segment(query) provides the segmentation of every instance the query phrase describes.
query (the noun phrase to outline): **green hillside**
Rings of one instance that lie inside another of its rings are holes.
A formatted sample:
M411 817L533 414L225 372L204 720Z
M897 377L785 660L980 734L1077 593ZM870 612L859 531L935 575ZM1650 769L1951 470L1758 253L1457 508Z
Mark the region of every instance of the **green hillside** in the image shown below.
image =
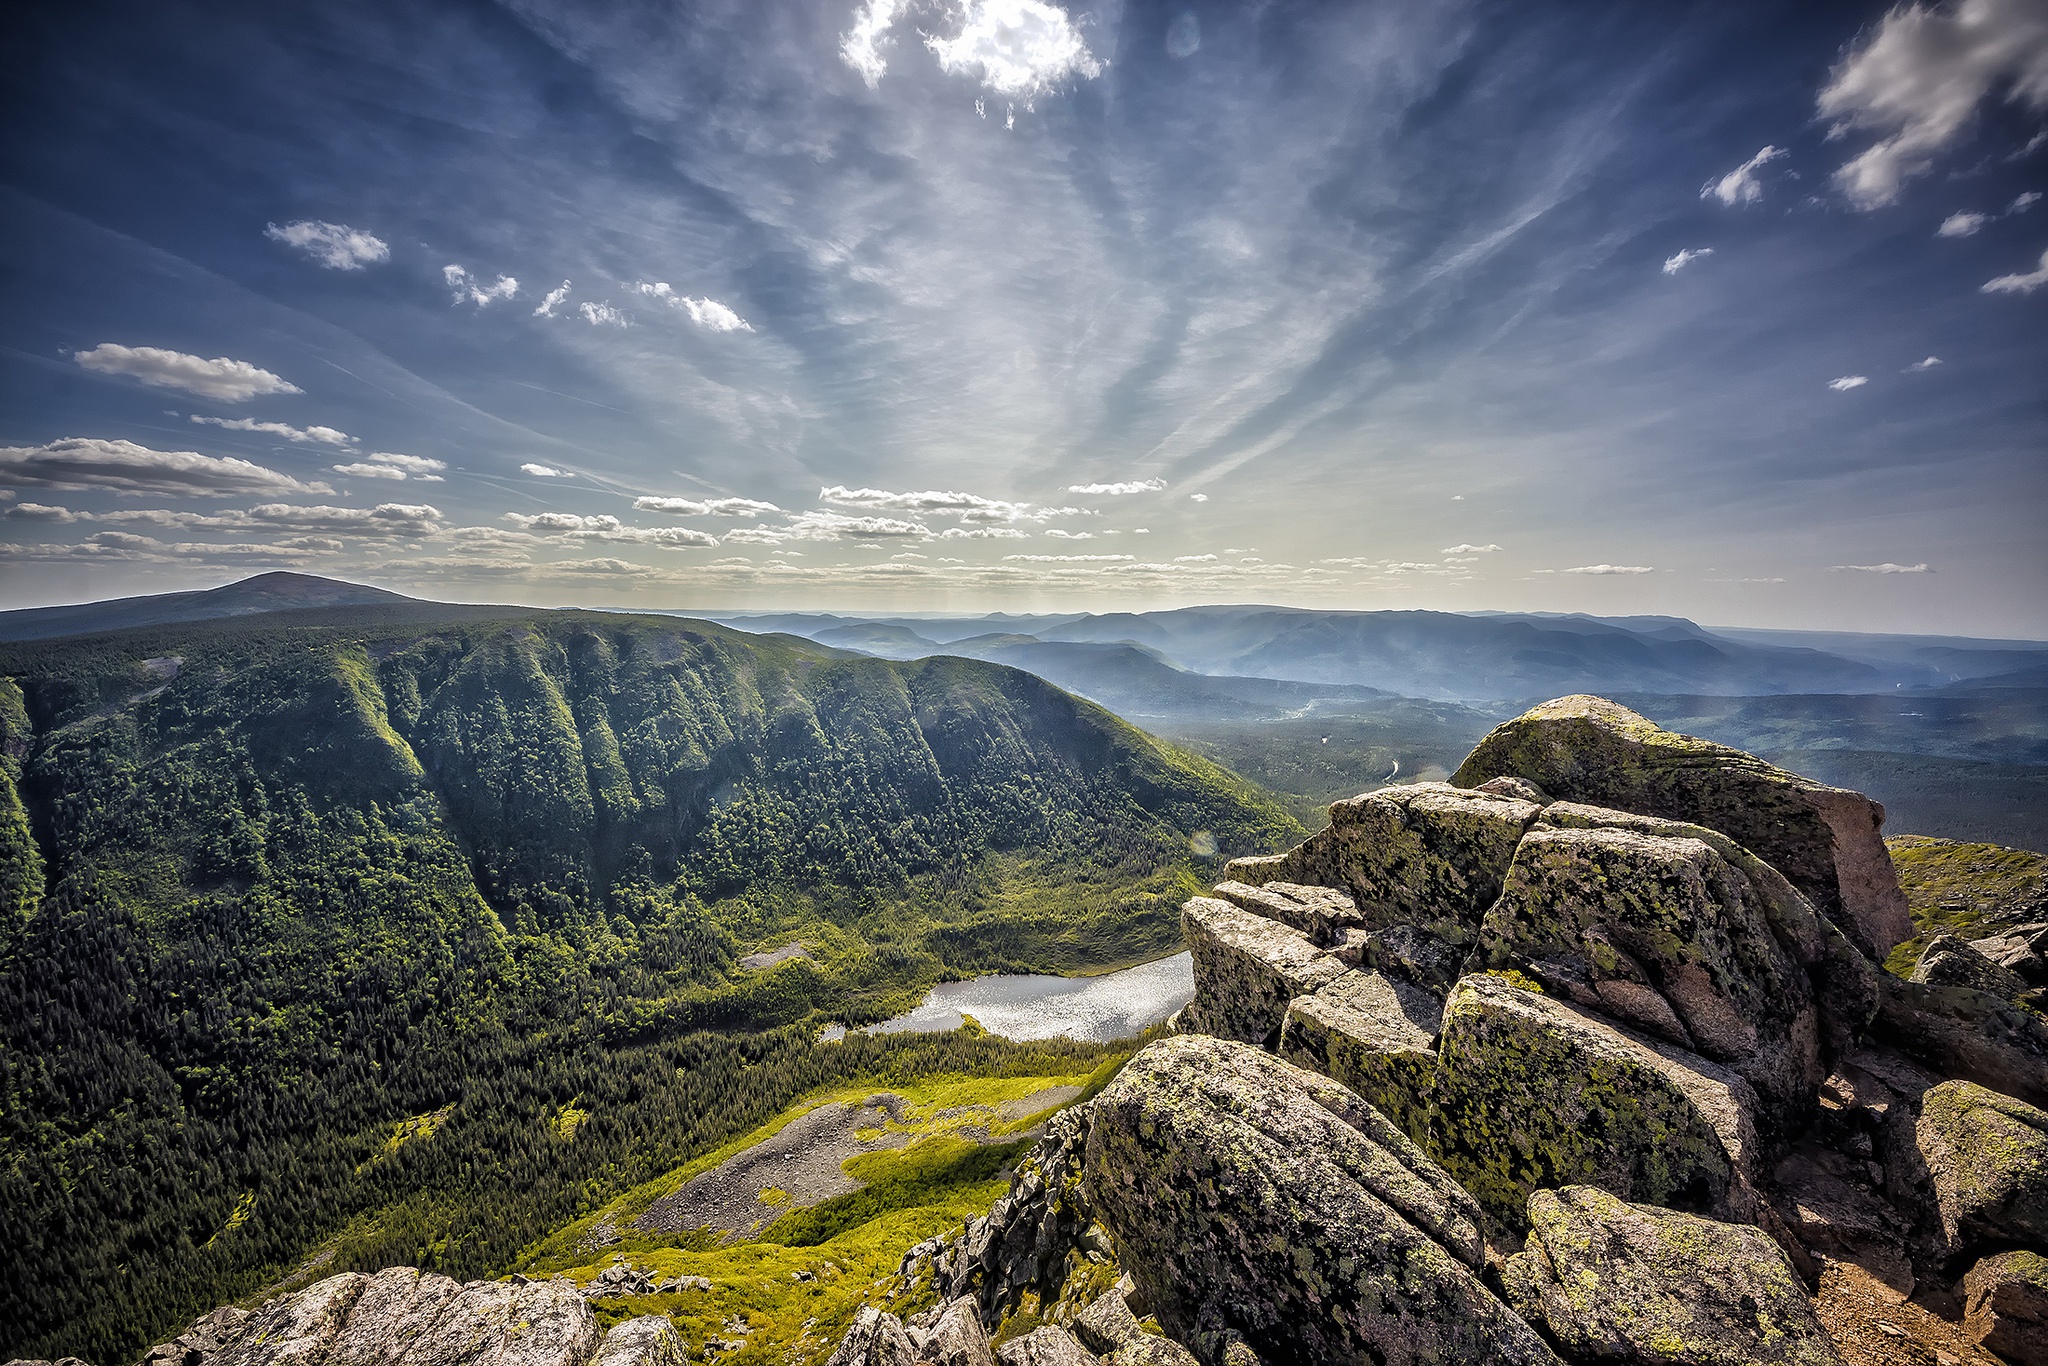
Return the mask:
M0 1351L115 1361L212 1303L258 1291L320 1246L335 1268L401 1259L473 1276L497 1269L542 1232L766 1118L801 1093L855 1078L1009 1066L1001 1041L876 1040L818 1049L817 1024L884 1018L940 977L996 968L1068 969L1143 958L1178 946L1173 909L1228 857L1298 839L1296 822L1242 781L1024 673L964 659L887 662L677 619L420 605L326 609L0 646L0 900L0 1339ZM740 964L748 952L801 942L803 953L762 971Z

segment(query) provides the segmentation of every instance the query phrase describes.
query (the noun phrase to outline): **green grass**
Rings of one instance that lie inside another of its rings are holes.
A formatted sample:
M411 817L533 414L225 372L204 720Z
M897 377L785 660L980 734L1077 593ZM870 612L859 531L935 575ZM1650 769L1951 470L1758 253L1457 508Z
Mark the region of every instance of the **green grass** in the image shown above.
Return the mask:
M1967 939L1983 937L2029 913L2016 909L2023 906L2041 907L2048 888L2048 856L2026 850L1979 842L1962 842L1907 834L1885 840L1916 925L1917 935L1894 949L1885 966L1900 976L1909 975L1929 937L1945 931Z

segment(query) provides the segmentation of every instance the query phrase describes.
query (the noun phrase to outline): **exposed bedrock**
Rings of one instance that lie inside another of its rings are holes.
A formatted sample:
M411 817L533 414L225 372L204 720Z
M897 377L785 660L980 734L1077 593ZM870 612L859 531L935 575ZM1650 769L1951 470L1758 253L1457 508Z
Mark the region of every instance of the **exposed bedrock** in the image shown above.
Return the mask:
M1552 797L1695 823L1720 831L1776 868L1867 954L1878 960L1913 933L1909 909L1880 836L1884 808L1863 796L1794 775L1736 749L1664 730L1623 706L1597 697L1578 695L1548 702L1491 731L1452 778L1458 787L1473 788L1501 775L1529 779Z
M1183 936L1189 947L1196 984L1195 999L1182 1011L1182 1029L1269 1047L1277 1043L1291 999L1312 993L1345 974L1345 965L1296 928L1212 898L1194 898L1182 910Z

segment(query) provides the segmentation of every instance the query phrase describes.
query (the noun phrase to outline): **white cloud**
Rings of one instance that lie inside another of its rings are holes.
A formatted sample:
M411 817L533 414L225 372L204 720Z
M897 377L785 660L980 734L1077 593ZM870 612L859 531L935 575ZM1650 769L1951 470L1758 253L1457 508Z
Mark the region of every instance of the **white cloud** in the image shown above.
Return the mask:
M709 330L720 332L753 331L751 325L726 304L710 298L692 298L678 294L665 282L638 282L632 287L639 293L686 312L694 323Z
M2005 211L2008 215L2024 213L2043 198L2042 192L2028 191L2022 193L2015 198Z
M1676 274L1691 262L1714 254L1714 248L1702 248L1698 249L1683 249L1665 260L1662 267L1663 273L1670 275Z
M1913 373L1924 372L1940 366L1944 363L1938 356L1930 355L1904 368L1904 373Z
M1843 565L1831 566L1834 573L1843 571L1882 574L1918 574L1931 572L1929 565L1925 563L1906 565L1886 562L1873 565Z
M1006 562L1047 563L1090 563L1133 562L1137 557L1126 554L1010 554L1003 557Z
M223 497L241 494L333 492L325 483L309 483L239 458L216 458L193 452L162 452L124 440L65 438L36 447L0 447L0 478L26 486L65 489L106 488L121 494L157 493L197 497Z
M946 540L987 539L1024 539L1028 534L1021 530L1005 526L989 526L959 527L948 527L940 534L939 539Z
M606 514L583 515L570 513L551 512L539 514L506 513L503 519L534 534L551 534L563 540L593 540L645 544L666 548L712 547L719 543L716 537L694 529L681 527L647 528L626 527L617 517Z
M385 242L371 234L345 225L318 221L296 221L282 225L272 223L266 226L265 237L304 251L322 266L333 269L358 270L369 264L381 263L389 259L389 248Z
M538 463L529 462L521 465L520 470L525 473L533 476L547 478L564 478L573 477L570 472Z
M875 516L854 517L822 510L791 514L786 532L788 539L849 540L926 539L934 534L922 524Z
M366 509L325 506L296 506L282 503L259 505L248 510L250 524L278 530L325 532L368 537L418 537L436 533L442 526L442 512L430 505L387 503Z
M1567 574L1604 576L1613 575L1638 575L1654 573L1655 567L1600 564L1568 568L1558 572Z
M421 482L443 482L443 476L436 472L446 468L445 461L393 452L377 452L369 455L366 462L333 465L333 471L347 475L403 481L409 479Z
M623 525L617 517L606 514L594 515L550 512L537 514L505 513L503 519L524 529L537 532L572 532L618 530Z
M1045 533L1049 538L1058 539L1077 540L1094 539L1094 533L1085 531L1075 532L1055 528L1049 530Z
M1201 563L1216 562L1220 557L1213 553L1202 553L1204 554L1178 556L1174 557L1174 563Z
M962 27L954 37L927 36L924 41L946 72L975 75L986 88L1003 95L1026 99L1053 89L1070 76L1093 78L1101 72L1101 63L1091 56L1080 33L1065 11L1042 0L965 0Z
M905 0L869 0L856 14L852 28L842 36L840 51L843 60L860 74L870 89L875 88L887 70L882 48L891 41L887 32L905 8Z
M1200 503L1209 501L1210 495L1202 493L1189 494L1190 500Z
M2048 251L2044 251L2038 267L2031 272L2010 274L1994 278L1980 287L1983 293L2030 293L2048 283Z
M674 515L736 517L756 517L781 512L777 505L765 501L734 497L698 500L676 497L643 496L635 499L633 506L636 510L666 512Z
M1860 375L1845 375L1829 381L1827 387L1832 391L1843 392L1857 388L1867 384L1868 377Z
M1929 169L1936 154L1961 138L1981 102L2001 91L2009 101L2048 106L2048 14L2036 0L1959 0L1945 9L1906 3L1889 11L1870 38L1837 65L1819 99L1819 112L1835 121L1831 137L1861 128L1881 133L1881 139L1837 170L1834 180L1855 205L1868 210L1896 201L1904 181Z
M4 516L10 518L59 524L68 524L78 520L77 515L64 507L28 502L22 502L6 509Z
M1068 486L1066 492L1093 495L1108 495L1115 496L1145 492L1163 491L1168 486L1164 480L1154 478L1146 480L1088 484ZM1205 499L1207 495L1194 495L1199 500Z
M623 328L630 325L629 317L606 302L595 303L585 302L578 305L579 311L586 321L594 326L603 325L610 325Z
M281 422L263 422L248 418L230 419L192 414L188 419L193 423L213 426L225 429L272 435L300 444L323 444L342 447L357 443L357 438L330 427L316 425L305 428L297 428Z
M1502 552L1503 548L1496 544L1477 545L1466 543L1442 549L1441 554L1448 556L1460 556Z
M154 347L130 347L104 342L90 350L74 354L75 362L98 373L126 375L154 387L177 389L222 402L242 402L259 395L277 393L298 394L304 391L273 373L243 361L221 358L210 359Z
M1981 213L1958 211L1945 218L1937 230L1937 238L1958 238L1972 236L1991 220L1989 216Z
M1700 192L1700 198L1713 198L1728 206L1755 203L1763 197L1763 187L1755 173L1764 166L1789 154L1786 150L1767 145L1739 167L1717 180L1708 182ZM1667 263L1666 270L1670 272L1673 268Z
M547 293L540 304L533 310L534 316L547 317L556 317L556 310L569 296L571 284L569 280L564 280L561 285Z
M1008 522L1030 517L1053 510L1035 509L1029 505L954 491L891 492L877 489L828 486L820 490L819 497L822 502L838 506L926 515L954 516L970 522ZM1061 509L1055 515L1073 510Z
M519 285L514 277L500 275L494 284L487 286L460 265L450 264L443 267L444 280L450 290L455 304L473 303L480 308L500 299L509 300L517 296Z

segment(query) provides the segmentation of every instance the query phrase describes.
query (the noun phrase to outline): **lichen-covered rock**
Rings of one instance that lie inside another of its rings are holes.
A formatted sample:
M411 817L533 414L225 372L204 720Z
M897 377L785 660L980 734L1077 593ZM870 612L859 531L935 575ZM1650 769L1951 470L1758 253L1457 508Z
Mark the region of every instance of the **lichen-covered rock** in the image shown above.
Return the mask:
M978 1306L974 1298L962 1296L949 1304L938 1318L920 1352L919 1360L942 1366L994 1366L994 1359L989 1339L982 1323Z
M1516 844L1542 808L1518 798L1462 790L1439 782L1383 789L1331 804L1330 827L1272 861L1237 860L1226 866L1225 875L1245 883L1284 881L1340 887L1354 898L1360 924L1369 929L1401 924L1417 926L1453 946L1469 946L1486 911L1499 894Z
M1081 1342L1091 1351L1104 1355L1115 1352L1124 1342L1142 1331L1137 1317L1130 1307L1125 1293L1120 1285L1093 1300L1075 1320L1074 1329Z
M1447 1002L1438 1048L1430 1153L1473 1194L1499 1228L1519 1231L1531 1192L1573 1184L1595 1185L1623 1199L1745 1219L1754 1212L1749 1167L1755 1149L1754 1092L1739 1076L1713 1062L1622 1030L1619 1026L1564 1001L1480 973L1462 980Z
M205 1366L235 1334L250 1317L249 1311L233 1306L221 1306L196 1321L173 1342L152 1347L143 1357L137 1366Z
M995 1355L1002 1366L1099 1366L1099 1359L1064 1329L1054 1326L1042 1326L1029 1333L1003 1343Z
M2029 984L2017 974L1983 954L1977 946L1950 933L1940 932L1931 937L1925 945L1909 979L1914 983L1942 987L1962 987L1980 990L2009 1002L2027 990Z
M1970 947L1996 964L2012 972L2030 988L2048 987L2048 922L2032 922L2011 926L1997 935L1970 941Z
M1227 880L1214 886L1214 895L1246 911L1278 921L1307 935L1318 947L1330 947L1340 942L1343 929L1360 923L1354 899L1338 888L1277 881L1254 885Z
M1503 774L1528 779L1557 798L1690 822L1720 831L1776 868L1867 955L1878 961L1915 931L1889 856L1879 837L1884 808L1860 794L1819 784L1724 745L1665 731L1646 718L1605 699L1579 694L1546 703L1488 733L1452 778L1456 786L1474 788Z
M1480 936L1479 961L1487 967L1523 969L1553 991L1620 1018L1635 1028L1723 1063L1752 1083L1778 1128L1802 1119L1822 1076L1818 1019L1805 973L1774 938L1758 885L1702 839L1619 828L1554 828L1541 823L1520 842L1500 898L1487 916Z
M2048 1366L2048 1257L2021 1249L1980 1260L1964 1278L1965 1327L1980 1344L2012 1366Z
M1324 952L1299 930L1212 898L1193 898L1182 909L1182 933L1191 953L1196 995L1182 1013L1181 1029L1268 1046L1276 1043L1291 999L1314 992L1347 972L1343 963Z
M1878 1011L1870 1029L1873 1037L1943 1076L1964 1079L2038 1105L2048 1105L2048 1025L2034 1012L1976 988L1913 983L1883 973Z
M1992 1242L2048 1243L2048 1112L1967 1081L1949 1081L1924 1093L1914 1136L1930 1180L1944 1236L1952 1251Z
M686 1366L690 1359L689 1351L665 1315L645 1315L621 1322L607 1331L588 1366ZM885 1357L870 1363L863 1359L853 1366L907 1366L907 1362L892 1361Z
M1377 1111L1334 1082L1243 1044L1186 1035L1151 1045L1136 1056L1090 1106L1086 1172L1093 1199L1116 1236L1121 1259L1163 1326L1209 1366L1220 1366L1235 1343L1268 1361L1312 1364L1365 1361L1550 1363L1556 1358L1533 1330L1487 1290L1476 1273L1483 1257L1476 1207L1466 1193Z
M1443 1006L1427 993L1374 972L1353 971L1311 996L1299 997L1290 1003L1279 1046L1280 1055L1301 1066L1334 1079L1366 1099L1418 1142L1427 1142L1430 1092L1437 1058L1435 1044Z
M898 1317L871 1306L862 1306L826 1366L913 1366L917 1358L916 1348Z
M1351 967L1373 971L1426 990L1441 1000L1462 973L1466 951L1446 943L1423 929L1406 925L1390 925L1377 930L1347 929L1332 954Z
M1594 1187L1570 1186L1532 1194L1528 1209L1529 1234L1525 1250L1507 1259L1502 1276L1510 1301L1531 1323L1544 1323L1559 1346L1573 1359L1661 1366L1751 1366L1762 1361L1797 1366L1839 1366L1841 1360L1781 1248L1757 1228L1719 1223L1672 1210L1630 1204Z
M1200 1366L1198 1359L1181 1345L1157 1334L1141 1333L1124 1342L1109 1359L1110 1366Z

